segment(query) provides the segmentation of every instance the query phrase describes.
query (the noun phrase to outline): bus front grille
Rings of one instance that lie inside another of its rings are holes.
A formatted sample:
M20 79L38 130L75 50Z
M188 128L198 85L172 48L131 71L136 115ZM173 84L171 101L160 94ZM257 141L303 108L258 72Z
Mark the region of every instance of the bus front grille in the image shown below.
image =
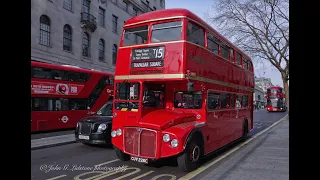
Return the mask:
M156 157L157 145L157 131L143 128L129 127L128 127L124 129L124 151L129 154L141 157L150 158L154 158Z

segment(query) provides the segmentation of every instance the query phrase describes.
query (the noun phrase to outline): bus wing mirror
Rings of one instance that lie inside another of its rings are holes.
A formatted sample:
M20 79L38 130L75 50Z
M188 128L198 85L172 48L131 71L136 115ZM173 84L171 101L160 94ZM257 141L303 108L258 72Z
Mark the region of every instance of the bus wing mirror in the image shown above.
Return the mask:
M187 88L189 92L195 91L194 90L194 83L192 82L188 82L187 84Z

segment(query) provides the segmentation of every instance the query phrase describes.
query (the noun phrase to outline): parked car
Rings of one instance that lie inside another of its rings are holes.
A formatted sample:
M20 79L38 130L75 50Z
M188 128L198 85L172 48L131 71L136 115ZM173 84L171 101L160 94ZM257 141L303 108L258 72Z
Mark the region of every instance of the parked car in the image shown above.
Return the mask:
M76 141L80 142L86 145L112 145L111 140L112 118L112 101L108 101L105 105L103 105L99 111L97 111L95 115L84 118L80 120L77 124L75 131L75 137Z

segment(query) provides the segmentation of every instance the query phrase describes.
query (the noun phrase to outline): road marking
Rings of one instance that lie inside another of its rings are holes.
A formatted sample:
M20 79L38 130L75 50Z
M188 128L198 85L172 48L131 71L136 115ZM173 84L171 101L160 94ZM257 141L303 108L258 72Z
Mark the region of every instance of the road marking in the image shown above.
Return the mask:
M112 175L117 174L115 173L122 172L117 170L118 169L114 169L110 171L106 170L108 171L92 171L83 173L78 175L74 177L74 180L94 180L96 178L100 178L102 176L106 177ZM91 177L89 177L85 179L81 179L80 177L85 176L91 174L97 174ZM127 166L124 166L122 167L127 169Z
M267 128L255 135L250 139L245 142L242 143L237 146L225 154L221 156L217 159L208 164L204 165L180 178L177 180L189 180L193 178L197 175L204 171L205 170L212 166L218 162L231 154L236 151L243 146L247 144L251 141L275 126L286 119L288 115L286 115L286 116L277 121Z
M100 166L112 163L118 161L119 161L119 159L116 159L109 161L99 164L93 166Z
M136 170L134 171L124 175L117 178L115 179L119 179L118 180L132 175L137 173L141 171L141 169L139 168L133 167L130 167L126 168L126 171L130 169ZM117 174L117 173L121 173L121 171L117 171L109 173L108 173L98 177L93 180L100 180L106 177Z
M137 180L150 174L154 172L155 171L150 171L134 178L130 179L131 180Z
M57 176L46 180L55 180L66 176L68 175L61 175L59 176Z
M92 180L97 177L99 177L105 174L112 172L113 171L106 171L108 172L102 171L89 171L91 172L86 172L78 175L74 177L74 180ZM85 176L90 174L95 174L95 176L89 177L85 179L81 179L80 177Z
M161 174L156 176L155 176L150 180L156 180L160 178L161 177L169 177L167 176L171 177L170 180L176 180L176 176L171 174Z

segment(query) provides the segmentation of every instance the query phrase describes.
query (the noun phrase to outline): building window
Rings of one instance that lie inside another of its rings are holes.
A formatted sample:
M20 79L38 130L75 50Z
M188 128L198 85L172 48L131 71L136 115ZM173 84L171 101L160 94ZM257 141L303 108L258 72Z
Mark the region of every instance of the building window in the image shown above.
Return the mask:
M123 1L125 7L125 11L128 12L128 7L129 7L127 2Z
M104 53L105 49L105 43L103 39L100 39L99 42L99 61L104 61L105 59Z
M49 17L48 17L44 15L43 14L40 18L40 43L41 45L50 46L50 21Z
M113 27L113 32L116 33L117 33L117 27L118 23L117 20L118 22L118 17L114 15L112 15Z
M164 0L160 0L160 7L163 8L165 7Z
M113 44L112 55L112 64L115 65L116 63L117 56L117 52L118 48L116 44Z
M133 9L133 15L136 16L138 15L138 11L135 9Z
M64 0L63 7L67 10L72 11L72 0Z
M89 14L90 12L90 1L88 0L83 0L83 5L82 9L83 7L83 12Z
M70 25L66 24L63 29L63 50L70 51L72 51L72 29Z
M101 27L105 27L105 10L103 8L99 7L99 24Z
M82 46L82 55L86 57L89 57L90 55L89 50L90 52L90 41L89 37L90 38L88 33L85 32L83 35Z

